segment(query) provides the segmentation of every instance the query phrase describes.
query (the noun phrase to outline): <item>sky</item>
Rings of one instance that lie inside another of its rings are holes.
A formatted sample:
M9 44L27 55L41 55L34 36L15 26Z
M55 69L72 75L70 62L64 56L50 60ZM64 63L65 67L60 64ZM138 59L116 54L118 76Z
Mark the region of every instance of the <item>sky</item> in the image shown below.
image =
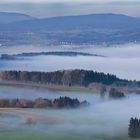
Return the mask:
M48 17L60 16L71 15L81 15L97 13L114 13L123 14L131 16L140 17L140 0L70 0L72 1L68 0L0 0L0 12L13 12L24 13L32 16L41 18Z
M35 3L39 3L43 2L48 3L63 2L73 2L71 0L0 0L0 2L4 2L2 3L9 2L25 2L29 3L30 2ZM121 1L126 2L135 2L133 1L137 2L140 0L75 0L74 2L87 3L87 2L96 3L94 2L98 3L111 2L123 2Z

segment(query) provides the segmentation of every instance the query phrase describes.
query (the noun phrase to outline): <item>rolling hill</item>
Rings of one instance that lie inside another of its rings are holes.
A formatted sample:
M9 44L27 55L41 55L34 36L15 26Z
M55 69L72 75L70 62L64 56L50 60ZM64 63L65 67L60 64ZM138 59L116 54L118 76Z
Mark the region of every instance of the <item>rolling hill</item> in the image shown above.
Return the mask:
M10 15L8 14L7 19L12 20L4 24L0 24L0 31L1 29L0 40L1 44L6 45L32 44L45 45L52 44L50 45L71 44L79 44L77 45L86 44L112 44L132 42L140 42L140 18L125 16L126 15L112 14L93 14L89 15L71 16L57 17L41 19L33 18L29 16L25 15L17 14L17 18L14 14ZM0 19L0 23L4 22L5 21ZM11 18L8 17L9 16L11 16Z
M19 21L24 21L22 20L26 21L24 20L30 20L35 19L33 17L23 14L15 13L1 12L0 13L0 24L5 24Z

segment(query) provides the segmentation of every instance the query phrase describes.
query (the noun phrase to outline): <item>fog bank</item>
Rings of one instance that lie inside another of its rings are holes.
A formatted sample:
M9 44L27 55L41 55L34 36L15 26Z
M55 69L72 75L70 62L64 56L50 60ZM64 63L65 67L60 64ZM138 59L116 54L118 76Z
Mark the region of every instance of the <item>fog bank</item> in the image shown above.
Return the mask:
M55 98L61 96L68 96L73 98L77 98L81 100L86 99L91 104L89 107L77 109L62 109L58 110L52 109L54 110L48 109L28 109L12 110L8 113L5 109L5 111L0 110L2 114L0 117L0 125L1 123L0 131L8 130L11 134L18 131L17 136L21 132L27 133L27 131L35 133L45 138L49 135L51 139L56 140L61 136L65 136L65 138L72 138L75 140L77 140L77 136L80 140L85 139L91 140L96 139L98 140L106 138L107 139L115 139L116 137L120 137L120 139L127 139L128 135L128 124L131 117L139 117L140 112L139 108L140 102L140 95L127 95L126 98L119 100L110 100L106 97L104 100L100 99L100 96L94 93L82 93L82 94L74 92L56 92L50 91L43 89L33 89L29 88L25 89L26 88L1 87L0 96L2 98L8 98L5 96L9 94L9 98L20 98L24 97L32 99L39 96L44 98ZM34 123L28 125L27 121L30 117ZM30 92L30 96L26 96L29 94ZM12 123L13 125L8 126ZM5 116L3 119L3 115Z
M22 60L0 60L0 70L9 70L40 71L53 71L67 69L78 69L93 70L95 71L109 73L117 75L120 78L122 78L134 80L140 80L140 73L139 75L140 67L140 46L135 44L125 44L127 45L114 46L110 47L94 46L60 46L54 47L56 46L46 47L36 47L30 46L14 47L13 49L5 48L1 49L1 50L0 54L7 53L12 53L16 54L24 52L32 52L53 51L57 51L61 50L66 51L70 51L83 52L96 54L105 56L106 57L82 56L77 56L73 57L67 56L56 56L52 55L48 56L43 56L43 55L31 57L22 57Z

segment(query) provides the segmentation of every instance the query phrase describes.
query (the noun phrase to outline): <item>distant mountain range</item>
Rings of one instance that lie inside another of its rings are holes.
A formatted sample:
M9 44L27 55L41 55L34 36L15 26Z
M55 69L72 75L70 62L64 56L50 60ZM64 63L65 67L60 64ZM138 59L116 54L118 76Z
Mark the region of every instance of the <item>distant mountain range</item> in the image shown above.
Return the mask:
M84 44L111 44L133 42L140 42L140 18L125 16L126 15L112 14L94 14L88 15L72 16L68 16L48 18L42 19L34 18L30 16L22 14L14 13L0 13L0 43L3 45L17 45L28 44L45 45L52 44L50 45L69 44L79 44L77 45Z
M12 13L0 12L0 24L5 24L19 21L22 21L36 19L32 17L24 14L14 13Z

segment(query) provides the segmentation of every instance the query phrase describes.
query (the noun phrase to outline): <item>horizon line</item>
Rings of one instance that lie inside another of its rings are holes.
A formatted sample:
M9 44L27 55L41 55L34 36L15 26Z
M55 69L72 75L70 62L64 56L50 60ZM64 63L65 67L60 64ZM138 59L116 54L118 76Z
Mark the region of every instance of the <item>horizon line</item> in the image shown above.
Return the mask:
M27 12L14 12L10 11L12 12L8 11L0 11L0 15L1 13L6 14L19 14L29 16L33 18L40 19L56 18L59 17L70 17L83 16L98 15L116 15L125 16L133 18L140 18L139 16L132 16L127 14L112 12L103 12L105 13L101 12L102 13L99 12L95 13L83 14L79 14L65 15L52 16L44 17L33 16L30 14L25 13Z

